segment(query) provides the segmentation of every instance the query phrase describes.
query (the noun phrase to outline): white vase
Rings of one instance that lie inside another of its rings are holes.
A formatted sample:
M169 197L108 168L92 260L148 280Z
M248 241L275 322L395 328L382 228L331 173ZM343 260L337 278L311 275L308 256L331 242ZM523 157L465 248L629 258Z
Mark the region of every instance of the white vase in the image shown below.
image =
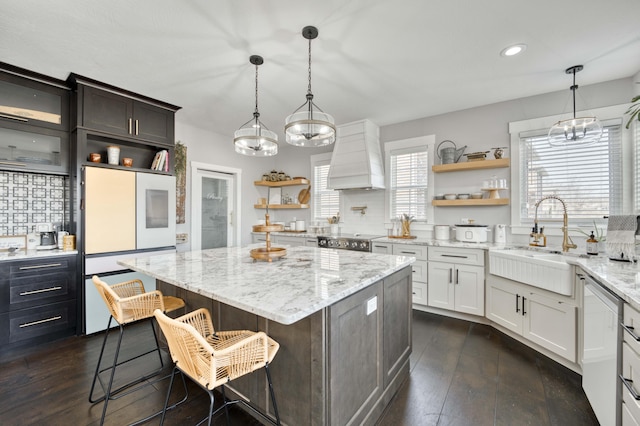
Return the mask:
M107 156L108 164L111 165L117 165L119 164L119 160L120 148L117 146L108 146L107 149Z

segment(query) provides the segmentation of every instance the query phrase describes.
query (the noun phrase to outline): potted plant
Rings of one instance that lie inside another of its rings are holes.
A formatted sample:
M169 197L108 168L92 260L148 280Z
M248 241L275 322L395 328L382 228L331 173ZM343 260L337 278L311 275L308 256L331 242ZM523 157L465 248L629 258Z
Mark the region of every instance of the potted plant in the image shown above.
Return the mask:
M636 96L631 100L632 104L626 112L627 113L624 113L629 115L629 119L626 125L627 130L630 126L631 122L636 118L639 122L640 120L640 95L639 95L637 96Z

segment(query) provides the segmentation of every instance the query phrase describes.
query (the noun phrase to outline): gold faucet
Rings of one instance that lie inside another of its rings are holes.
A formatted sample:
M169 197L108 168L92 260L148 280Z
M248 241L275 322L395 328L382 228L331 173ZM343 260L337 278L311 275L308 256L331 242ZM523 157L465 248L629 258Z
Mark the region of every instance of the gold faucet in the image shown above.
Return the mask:
M550 196L544 197L535 203L535 210L534 229L531 235L535 238L534 243L538 241L539 237L545 237L545 246L546 244L546 238L542 231L538 234L538 223L537 216L538 208L541 202L548 199L554 199L560 201L563 207L563 225L562 230L563 234L562 251L567 253L571 248L575 249L578 246L574 244L568 233L568 216L566 206L564 201L560 198L551 194Z

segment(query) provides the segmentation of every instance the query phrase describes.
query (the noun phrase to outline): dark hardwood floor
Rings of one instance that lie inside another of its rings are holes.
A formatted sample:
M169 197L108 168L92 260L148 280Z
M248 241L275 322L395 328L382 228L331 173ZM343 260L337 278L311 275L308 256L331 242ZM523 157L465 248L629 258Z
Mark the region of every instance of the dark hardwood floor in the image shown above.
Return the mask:
M379 426L420 425L598 425L580 385L581 377L490 327L431 314L414 311L413 336L413 352L411 358L411 374L380 419ZM39 347L3 353L0 357L0 425L98 425L103 404L91 405L87 399L93 373L102 341L102 333L94 336L69 338ZM164 380L109 403L106 425L126 425L162 408L168 380ZM209 403L208 396L198 387L187 381L190 394L188 401L168 413L165 425L195 424L205 416ZM152 338L147 323L128 327L123 344L125 356L150 345ZM132 375L156 365L158 359L148 356L123 371L123 375ZM232 408L232 425L259 425L257 421L237 408ZM224 414L220 414L214 424L225 424ZM154 418L146 424L159 424L159 418ZM277 387L287 385L275 383L277 397ZM176 398L180 387L175 385Z

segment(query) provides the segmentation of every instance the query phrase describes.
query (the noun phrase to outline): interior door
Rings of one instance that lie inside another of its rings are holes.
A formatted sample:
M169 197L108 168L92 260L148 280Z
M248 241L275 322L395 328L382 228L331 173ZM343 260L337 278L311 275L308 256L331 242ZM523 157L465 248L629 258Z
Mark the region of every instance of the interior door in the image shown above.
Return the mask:
M234 210L236 194L236 187L235 176L231 174L198 169L193 183L194 203L192 250L234 246L237 229Z

